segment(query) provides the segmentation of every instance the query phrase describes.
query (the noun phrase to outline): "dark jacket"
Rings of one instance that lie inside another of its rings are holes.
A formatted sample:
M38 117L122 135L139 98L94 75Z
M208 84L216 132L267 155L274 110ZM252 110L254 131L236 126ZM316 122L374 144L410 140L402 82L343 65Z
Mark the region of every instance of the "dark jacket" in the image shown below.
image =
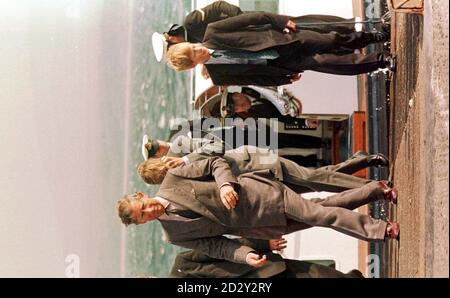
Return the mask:
M240 277L251 278L266 278L274 276L286 270L285 263L280 255L272 253L269 248L269 241L265 240L251 239L246 239L242 238L236 240L245 245L254 248L259 254L266 254L268 259L265 265L259 269L246 264L230 262L225 260L212 258L206 255L193 250L182 252L177 255L169 277L196 278L236 278Z
M242 12L240 8L224 1L216 1L204 7L200 10L193 11L187 15L184 21L184 26L187 32L187 40L192 43L201 43L204 37L205 32L208 24L241 14Z
M241 243L253 247L260 255L265 254L268 260L264 266L256 268L246 264L235 263L224 260L212 258L199 252L192 250L181 252L176 257L169 276L173 278L275 278L273 277L299 278L363 278L362 273L357 270L353 270L349 273L345 274L333 268L305 261L283 259L280 255L270 251L268 240L248 239L236 239Z
M213 23L208 25L202 45L210 49L232 50L243 51L260 51L266 49L300 42L294 37L297 35L285 34L282 32L291 17L267 13L246 13L238 16ZM248 85L271 86L277 86L291 83L291 76L299 73L292 70L275 66L256 64L258 65L212 64L205 64L212 81L217 85ZM255 32L253 26L263 26L271 24L271 28Z

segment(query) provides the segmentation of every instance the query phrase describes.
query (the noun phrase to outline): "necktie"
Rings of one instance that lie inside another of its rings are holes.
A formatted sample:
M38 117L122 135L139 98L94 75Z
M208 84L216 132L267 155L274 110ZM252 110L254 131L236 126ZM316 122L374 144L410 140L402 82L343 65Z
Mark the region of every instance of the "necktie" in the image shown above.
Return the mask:
M211 55L216 58L220 58L220 57L232 59L251 59L255 60L260 59L266 59L271 60L276 59L280 56L278 52L277 51L272 49L267 49L269 50L264 50L256 52L242 51L219 50L215 50Z
M201 217L201 215L193 211L188 209L184 209L183 207L178 206L174 206L174 208L171 208L168 212L173 214L177 214L178 215L186 218L193 219Z

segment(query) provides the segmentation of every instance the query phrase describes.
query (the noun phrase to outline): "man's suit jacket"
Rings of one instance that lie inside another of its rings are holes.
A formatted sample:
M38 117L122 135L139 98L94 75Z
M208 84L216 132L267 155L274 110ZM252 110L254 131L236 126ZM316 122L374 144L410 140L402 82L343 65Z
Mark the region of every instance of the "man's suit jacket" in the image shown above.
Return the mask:
M208 24L241 14L242 12L240 8L234 5L230 4L225 1L216 1L204 7L200 10L204 13L203 14L198 10L193 11L186 16L184 22L184 26L187 31L187 40L192 43L201 43L204 37L205 32Z
M190 12L185 18L183 25L187 31L187 40L192 43L202 43L208 24L223 20L227 18L236 16L247 12L243 12L240 8L225 1L216 1L204 7ZM330 23L346 21L354 21L354 19L345 19L337 16L327 15L305 15L291 18L295 23ZM327 32L334 31L342 33L350 33L354 31L354 25L350 24L326 24L316 24L305 28L318 32L326 33Z
M177 254L169 276L173 278L270 278L275 277L298 278L363 278L362 273L357 270L353 270L346 274L330 267L303 261L284 259L280 255L270 251L268 240L250 239L236 239L241 243L253 247L258 253L267 255L267 261L263 267L256 268L246 264L241 264L213 258L193 250L185 251Z
M180 135L174 139L170 148L166 155L170 157L182 157L191 153L202 153L207 154L210 156L219 155L223 155L223 145L221 141L217 139L213 139L214 142L206 142L206 139L198 138L190 138L184 135Z
M286 267L285 262L281 256L270 251L268 240L250 239L241 238L236 241L253 248L260 254L266 254L267 258L266 264L262 267L256 268L246 264L236 263L210 257L197 251L190 250L179 253L176 257L170 273L169 277L182 278L267 278L272 277L285 271Z
M270 170L253 171L235 177L225 159L218 157L209 158L193 162L188 165L169 170L156 195L199 214L198 218L190 219L164 215L158 219L162 225L166 240L171 243L187 248L197 250L212 257L245 264L245 259L248 253L254 249L222 236L226 234L236 235L248 238L267 239L277 239L283 235L305 227L306 224L290 222L286 219L284 201L284 186L275 177ZM236 185L239 196L239 202L235 208L228 211L220 200L219 187L226 182Z
M282 31L292 17L267 13L246 13L234 17L225 19L208 25L202 44L210 49L246 51L254 52L275 47L279 50L284 46L299 42L296 34L284 34ZM245 85L276 86L290 83L290 77L299 72L275 66L256 64L249 65L241 64L205 64L212 81L217 85ZM254 26L264 26L271 25L264 30L259 29L255 32Z
M268 149L260 148L253 146L243 146L233 150L226 151L223 157L228 163L233 174L233 175L238 176L242 174L257 171L270 171L278 181L284 181L284 176L282 163L292 163L280 157ZM186 155L190 162L200 161L211 157L207 154L198 152ZM305 176L307 175L307 169L304 170Z

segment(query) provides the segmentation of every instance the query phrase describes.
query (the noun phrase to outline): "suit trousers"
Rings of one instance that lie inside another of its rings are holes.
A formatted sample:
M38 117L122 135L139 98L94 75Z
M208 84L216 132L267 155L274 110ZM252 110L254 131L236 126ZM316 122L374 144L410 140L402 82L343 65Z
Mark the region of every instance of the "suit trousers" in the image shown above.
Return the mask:
M378 53L364 54L349 54L341 55L333 54L336 50L343 49L355 49L362 48L373 42L371 35L364 32L356 32L348 34L340 34L336 32L332 32L324 34L308 30L300 30L297 34L301 42L275 47L280 54L280 58L273 60L268 60L269 65L281 67L297 72L308 70L341 75L355 75L370 72L385 67L383 60L383 55Z
M310 25L302 27L304 29L310 30L322 33L328 33L334 31L342 34L346 34L355 32L355 24L339 24L335 22L344 22L342 21L351 22L355 22L354 18L350 19L346 19L341 17L329 15L315 15L309 14L311 15L298 16L291 19L294 23L301 23L299 24L308 23L317 23L314 25Z
M327 204L321 204L304 198L286 186L284 191L285 209L286 217L297 222L305 223L312 226L327 227L356 238L368 241L384 240L387 226L387 222L378 219L374 219L367 215L362 214L349 210L354 207L356 208L374 201L384 199L383 188L379 181L374 181L359 188L346 191L332 196L326 199ZM349 208L333 207L338 201L341 206L344 201Z
M330 165L318 168L318 170L339 172L346 174L353 174L359 171L368 167L369 167L369 156L359 155L354 155L345 161L335 165Z
M368 166L367 158L362 156L356 156L337 165L326 166L316 169L311 169L299 166L295 163L282 157L281 164L283 172L283 182L295 191L299 193L303 192L318 191L339 192L363 186L372 181L350 175L353 173Z

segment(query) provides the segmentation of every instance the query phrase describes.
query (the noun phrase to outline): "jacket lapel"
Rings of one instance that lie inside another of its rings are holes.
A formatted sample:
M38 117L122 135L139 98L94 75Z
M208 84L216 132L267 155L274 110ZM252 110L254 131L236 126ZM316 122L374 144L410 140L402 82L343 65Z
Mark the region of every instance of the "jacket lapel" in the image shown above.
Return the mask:
M157 195L162 197L167 200L175 203L186 208L202 215L215 222L220 223L219 219L215 216L207 209L203 205L199 200L198 202L195 192L194 188L188 183L184 183L180 181L176 183L174 182L168 184L173 186L170 188L165 188L161 187ZM170 175L173 180L177 180L178 177ZM170 176L167 174L166 178Z

